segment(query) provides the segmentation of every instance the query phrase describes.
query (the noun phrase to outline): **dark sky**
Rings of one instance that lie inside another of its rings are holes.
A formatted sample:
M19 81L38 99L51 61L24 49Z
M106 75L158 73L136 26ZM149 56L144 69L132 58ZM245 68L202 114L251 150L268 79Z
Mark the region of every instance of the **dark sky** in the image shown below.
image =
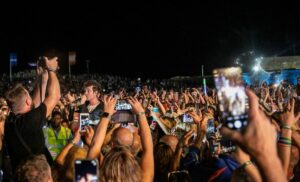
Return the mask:
M9 52L18 52L18 67L13 69L19 70L28 68L27 63L36 60L38 56L46 52L53 51L59 55L62 67L61 72L67 72L67 51L77 51L77 65L72 67L73 73L86 73L85 60L91 60L91 72L106 73L131 76L154 77L169 77L179 75L201 75L201 64L205 65L206 74L210 74L212 68L231 65L236 57L245 51L254 50L257 55L270 56L294 55L300 53L299 41L300 37L300 12L295 4L288 3L266 4L244 1L239 4L229 1L217 1L206 5L202 1L190 2L176 2L170 0L166 1L128 2L129 1L104 3L100 1L93 4L74 3L68 6L48 3L38 8L34 7L15 7L14 5L1 7L0 52L1 67L0 72L8 72L8 62ZM7 10L13 8L13 13Z

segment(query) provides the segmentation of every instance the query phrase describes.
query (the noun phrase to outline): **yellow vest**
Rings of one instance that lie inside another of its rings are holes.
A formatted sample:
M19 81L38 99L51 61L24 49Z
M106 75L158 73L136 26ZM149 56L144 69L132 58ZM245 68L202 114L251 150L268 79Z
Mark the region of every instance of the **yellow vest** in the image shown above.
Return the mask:
M52 127L47 127L43 128L43 131L45 139L45 143L53 159L54 160L55 160L57 156L72 137L71 130L62 126L61 126L60 130L57 134L55 131Z

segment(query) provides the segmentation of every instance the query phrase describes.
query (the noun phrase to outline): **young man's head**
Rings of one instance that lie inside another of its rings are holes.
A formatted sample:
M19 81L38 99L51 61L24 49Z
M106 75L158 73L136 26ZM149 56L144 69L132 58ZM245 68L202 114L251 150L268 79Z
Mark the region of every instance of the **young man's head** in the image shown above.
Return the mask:
M20 84L18 84L15 86L6 93L6 97L8 104L11 108L12 111L16 114L20 114L25 113L34 108L34 105L31 97L29 94L29 92Z
M95 81L93 80L89 80L84 83L85 95L87 97L87 101L92 101L90 100L98 99L100 95L100 89L101 89L99 84Z
M44 155L36 155L38 156L33 156L29 158L23 163L22 163L17 167L15 177L16 178L15 181L18 182L51 182L53 181L51 173L51 169Z

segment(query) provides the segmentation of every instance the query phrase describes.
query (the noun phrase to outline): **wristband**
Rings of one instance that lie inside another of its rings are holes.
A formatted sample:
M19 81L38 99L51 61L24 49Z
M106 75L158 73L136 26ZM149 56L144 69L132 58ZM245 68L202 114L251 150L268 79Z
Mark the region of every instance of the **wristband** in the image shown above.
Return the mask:
M279 140L282 140L290 142L292 141L291 138L284 137L280 136Z
M241 165L241 168L246 169L246 167L252 164L253 164L251 160L250 160L248 161L247 161Z
M145 115L145 112L140 112L136 115L140 116Z
M290 125L282 125L282 129L290 129L291 130L292 129Z
M52 72L56 73L57 69L46 68L48 72Z

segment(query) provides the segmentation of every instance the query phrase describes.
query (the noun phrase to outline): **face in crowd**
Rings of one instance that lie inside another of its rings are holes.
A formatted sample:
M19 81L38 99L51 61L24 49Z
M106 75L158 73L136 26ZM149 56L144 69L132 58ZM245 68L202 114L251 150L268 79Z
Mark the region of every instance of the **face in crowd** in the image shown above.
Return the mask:
M51 123L53 127L59 127L63 119L61 114L57 112L55 112L54 114L53 112L52 119L52 123Z
M90 101L96 98L98 98L98 91L95 91L93 88L93 86L89 86L85 88L85 95L87 99L87 101Z

